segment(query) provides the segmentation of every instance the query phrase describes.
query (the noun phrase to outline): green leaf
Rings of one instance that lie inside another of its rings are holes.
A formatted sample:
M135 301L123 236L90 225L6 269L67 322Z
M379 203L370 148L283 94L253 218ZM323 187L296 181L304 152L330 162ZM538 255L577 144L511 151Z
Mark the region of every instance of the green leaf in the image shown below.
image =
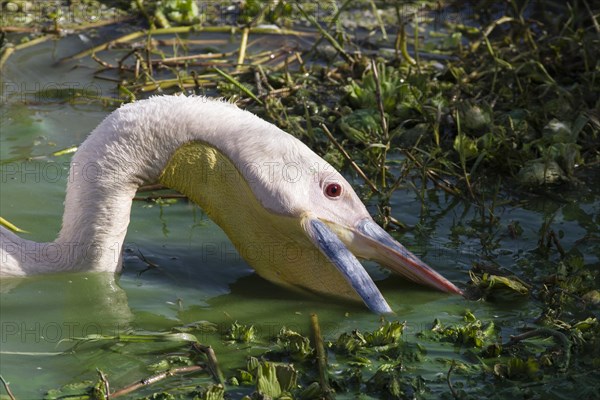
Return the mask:
M403 331L406 325L397 321L391 322L386 321L381 327L371 333L365 333L365 340L369 346L381 346L399 343L401 340Z
M201 388L195 392L194 400L223 400L225 395L225 389L223 385L219 384L212 384L207 387Z
M465 159L470 159L475 157L479 154L479 150L477 145L477 141L471 138L466 135L461 133L455 137L453 145L454 150L462 157Z
M255 329L253 325L247 326L249 325L239 324L236 320L231 326L227 332L225 336L227 340L234 342L249 343L255 340Z
M30 233L26 231L21 229L15 225L5 219L1 217L0 218L0 225L12 231L20 233Z
M277 377L277 371L274 363L270 362L265 362L260 364L258 368L257 381L257 391L264 396L268 396L272 398L277 398L282 394L282 390Z
M290 354L293 358L301 360L309 356L312 352L309 339L293 331L283 327L277 336L276 341L283 351Z
M480 278L470 271L471 281L475 286L488 292L493 290L504 289L508 289L517 293L524 295L529 293L529 287L515 277L508 277L495 275L486 273Z

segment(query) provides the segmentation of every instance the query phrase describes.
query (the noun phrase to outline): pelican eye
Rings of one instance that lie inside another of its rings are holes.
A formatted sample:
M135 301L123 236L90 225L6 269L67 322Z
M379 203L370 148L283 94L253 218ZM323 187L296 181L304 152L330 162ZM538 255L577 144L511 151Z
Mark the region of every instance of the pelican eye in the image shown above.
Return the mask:
M340 184L336 183L330 183L328 184L327 184L324 191L327 197L332 198L334 198L339 197L342 193L342 187Z

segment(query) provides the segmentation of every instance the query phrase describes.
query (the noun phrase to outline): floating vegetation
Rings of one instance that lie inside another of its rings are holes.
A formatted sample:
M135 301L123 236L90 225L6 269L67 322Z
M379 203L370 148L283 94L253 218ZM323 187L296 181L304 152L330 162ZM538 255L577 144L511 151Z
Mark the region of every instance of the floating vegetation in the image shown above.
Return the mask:
M302 361L312 354L313 350L310 344L310 340L300 334L285 327L282 327L276 338L276 342L284 354L295 360Z
M520 280L516 277L510 277L494 275L495 274L483 273L480 277L471 271L470 270L471 282L478 291L478 294L482 297L488 299L495 293L506 291L507 292L525 295L529 293L530 286Z
M231 326L227 332L226 339L233 343L237 342L242 343L249 343L255 340L255 329L253 325L249 325L239 324L236 320Z
M223 383L207 383L206 372L210 368L202 363L188 347L180 347L180 355L169 355L145 368L153 375L109 393L111 399L150 388L160 382L171 382L148 398L176 398L180 396L204 399L222 399L228 392L245 393L244 399L306 399L330 397L337 393L361 393L378 398L426 398L451 395L467 396L479 396L494 387L498 390L514 390L520 384L531 382L560 387L556 380L557 373L578 378L580 361L575 361L574 354L585 359L584 353L588 351L596 364L600 357L596 347L600 325L596 318L588 318L560 328L534 328L512 336L505 342L500 341L502 328L490 321L484 322L467 310L461 322L446 325L436 318L431 329L422 330L410 339L402 337L405 325L396 321L384 321L379 328L362 333L356 331L343 333L325 344L328 359L334 358L335 362L324 361L329 383L325 392L315 364L320 363L317 351L307 351L302 359L281 351L282 340L302 338L296 343L306 343L306 339L296 332L283 328L279 334L267 341L251 345L261 355L248 357L242 367L228 364ZM474 361L447 364L444 360L437 360L444 378L444 386L435 378L425 377L419 373L419 365L430 358L428 350L440 343L448 343L461 353L461 357ZM97 381L86 381L72 384L48 392L46 398L61 398L65 396L77 396L82 399L98 399L107 394L106 388L109 377L99 371ZM163 335L147 334L144 342L163 341ZM186 375L186 386L179 385L173 378L182 374ZM480 384L467 388L463 382L477 380ZM523 394L528 392L527 386L516 391ZM229 335L224 333L222 339L227 344ZM241 363L244 356L239 354L237 363ZM493 379L481 380L485 376ZM569 373L575 367L577 372Z
M436 318L431 329L432 337L438 340L443 340L451 342L459 346L466 346L470 347L481 348L492 343L496 338L496 328L493 322L485 324L474 316L471 312L466 312L464 318L464 324L449 326L445 326ZM421 335L427 335L425 332Z
M297 381L298 373L291 364L277 363L266 361L260 361L255 358L250 358L248 362L247 370L242 372L246 375L246 383L249 375L251 378L250 383L255 382L256 386L256 393L252 396L247 396L247 398L261 399L266 397L276 399L292 399L291 391L297 388Z

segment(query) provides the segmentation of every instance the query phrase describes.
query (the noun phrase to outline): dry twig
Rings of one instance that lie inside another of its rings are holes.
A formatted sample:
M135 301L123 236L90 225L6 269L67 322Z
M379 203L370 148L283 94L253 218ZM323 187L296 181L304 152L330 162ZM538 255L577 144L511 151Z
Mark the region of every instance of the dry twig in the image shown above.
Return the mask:
M327 360L317 315L312 313L310 317L314 340L314 345L316 352L319 374L319 381L323 396L327 399L331 399L332 397L333 391L330 386L327 374Z
M188 373L202 371L204 368L198 365L192 365L194 366L189 366L174 368L138 381L127 386L111 394L110 397L112 399L123 396L147 386L151 385L164 379L171 376Z
M214 351L211 346L202 345L198 343L193 343L192 348L196 351L205 354L207 358L207 364L209 371L217 383L224 384L225 382L224 376L221 371Z
M16 399L11 390L8 383L6 382L2 376L1 374L0 376L0 380L2 383L8 395L11 400L16 400Z

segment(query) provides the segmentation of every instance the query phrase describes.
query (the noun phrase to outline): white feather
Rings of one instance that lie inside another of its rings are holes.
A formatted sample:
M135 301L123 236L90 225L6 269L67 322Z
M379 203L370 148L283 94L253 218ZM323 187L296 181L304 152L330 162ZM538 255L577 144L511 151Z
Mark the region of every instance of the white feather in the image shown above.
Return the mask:
M319 207L323 181L332 178L348 184L334 169L301 142L273 125L227 102L200 97L160 96L126 105L111 113L85 140L72 159L66 197L62 228L55 242L37 243L25 240L0 227L0 276L18 276L67 270L118 271L121 265L121 250L129 222L132 199L138 187L144 184L155 183L172 155L181 145L194 141L204 141L217 148L234 162L249 184L257 198L266 209L281 215L298 216L314 207ZM358 198L352 198L348 207L335 206L332 219L343 219L351 209L362 216L369 216Z

